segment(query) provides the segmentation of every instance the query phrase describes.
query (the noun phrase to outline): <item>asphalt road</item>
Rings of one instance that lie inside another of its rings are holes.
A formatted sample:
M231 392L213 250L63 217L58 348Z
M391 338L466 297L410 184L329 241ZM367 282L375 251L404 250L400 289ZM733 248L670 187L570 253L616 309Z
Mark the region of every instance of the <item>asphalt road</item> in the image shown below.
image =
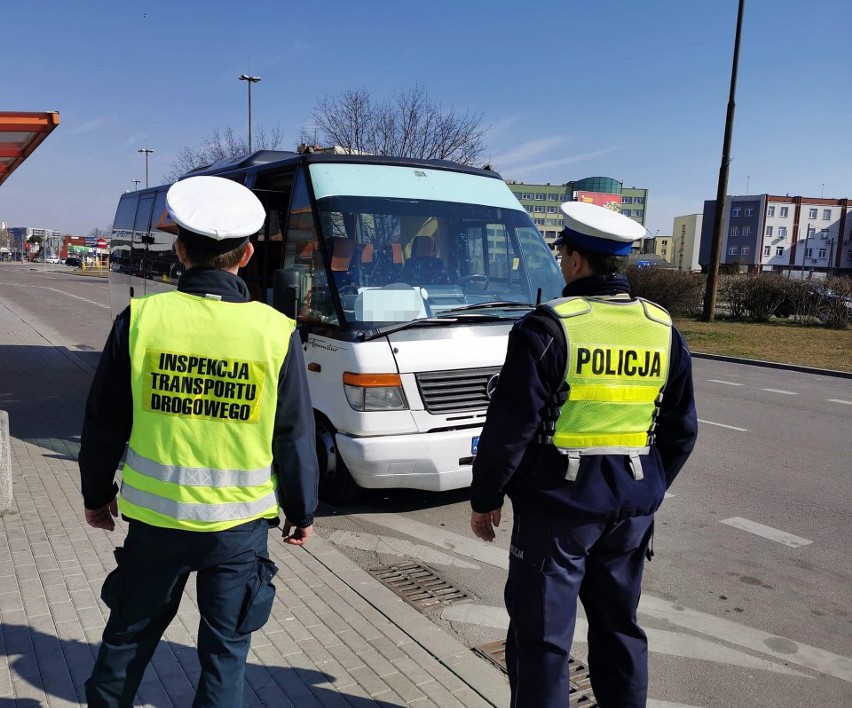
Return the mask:
M656 557L647 567L640 618L650 637L652 706L852 706L852 562L848 545L852 523L848 443L852 425L852 380L744 365L695 359L694 369L700 424L699 445L657 516ZM466 490L438 495L400 490L370 493L358 507L321 508L318 531L367 570L410 561L424 563L472 599L428 614L434 621L452 629L468 647L503 638L506 619L502 601L511 513L508 503L495 545L477 542L469 532ZM64 267L37 267L0 264L0 300L27 314L28 321L49 343L63 346L93 366L111 325L107 281L82 277ZM579 621L575 655L585 657L584 622Z

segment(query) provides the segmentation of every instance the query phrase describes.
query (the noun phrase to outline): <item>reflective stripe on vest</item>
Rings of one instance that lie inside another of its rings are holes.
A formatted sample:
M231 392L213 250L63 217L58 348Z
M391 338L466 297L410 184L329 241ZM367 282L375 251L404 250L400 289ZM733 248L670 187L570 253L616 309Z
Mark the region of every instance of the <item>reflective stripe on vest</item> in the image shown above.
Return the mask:
M277 517L276 480L272 470L272 438L277 400L278 377L296 323L261 303L227 303L175 291L131 300L130 338L131 384L133 399L133 426L122 478L120 509L125 516L157 526L196 531L219 531L254 519Z
M567 346L566 381L569 395L561 409L552 438L553 444L570 459L568 479L575 477L581 455L622 454L631 457L631 467L637 480L643 476L638 455L647 454L659 404L668 376L671 335L671 318L662 308L640 299L564 298L545 305L555 314L565 331Z

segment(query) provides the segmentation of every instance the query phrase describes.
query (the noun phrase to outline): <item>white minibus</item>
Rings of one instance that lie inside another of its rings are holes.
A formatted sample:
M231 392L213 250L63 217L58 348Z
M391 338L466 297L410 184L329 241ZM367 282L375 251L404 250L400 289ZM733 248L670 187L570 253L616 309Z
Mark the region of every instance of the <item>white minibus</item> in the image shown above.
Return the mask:
M317 451L321 472L320 495L327 502L344 503L355 498L360 488L410 488L439 491L468 487L482 424L499 375L511 326L540 302L559 296L564 282L552 253L524 209L497 173L444 161L272 151L259 151L243 157L210 165L184 175L216 175L240 182L257 194L267 210L266 224L254 240L255 256L241 274L254 298L278 308L298 321L315 414ZM115 315L133 298L175 287L182 270L171 249L175 230L165 211L166 185L123 194L117 209L110 247L111 306Z

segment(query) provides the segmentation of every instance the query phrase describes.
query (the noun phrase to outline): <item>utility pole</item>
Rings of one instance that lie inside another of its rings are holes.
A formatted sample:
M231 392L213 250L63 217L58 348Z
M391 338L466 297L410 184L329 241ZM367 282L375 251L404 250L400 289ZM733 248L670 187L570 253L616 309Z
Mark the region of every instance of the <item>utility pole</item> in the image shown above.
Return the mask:
M131 182L134 183L134 191L138 190L138 186L141 181L142 180L136 179L132 179Z
M714 216L714 232L706 287L702 320L706 322L714 322L723 235L723 216L726 203L727 184L730 159L730 148L733 128L738 60L745 0L739 0L729 96L723 144L723 150L719 176Z

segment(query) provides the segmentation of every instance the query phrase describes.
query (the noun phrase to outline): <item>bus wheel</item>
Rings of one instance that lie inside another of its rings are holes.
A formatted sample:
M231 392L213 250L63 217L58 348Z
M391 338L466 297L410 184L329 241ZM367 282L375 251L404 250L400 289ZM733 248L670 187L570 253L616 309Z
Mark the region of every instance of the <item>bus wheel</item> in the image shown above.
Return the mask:
M337 452L335 437L336 429L323 417L316 413L316 449L319 468L319 496L324 502L332 504L347 504L355 501L360 493L360 489L355 482L341 457Z

